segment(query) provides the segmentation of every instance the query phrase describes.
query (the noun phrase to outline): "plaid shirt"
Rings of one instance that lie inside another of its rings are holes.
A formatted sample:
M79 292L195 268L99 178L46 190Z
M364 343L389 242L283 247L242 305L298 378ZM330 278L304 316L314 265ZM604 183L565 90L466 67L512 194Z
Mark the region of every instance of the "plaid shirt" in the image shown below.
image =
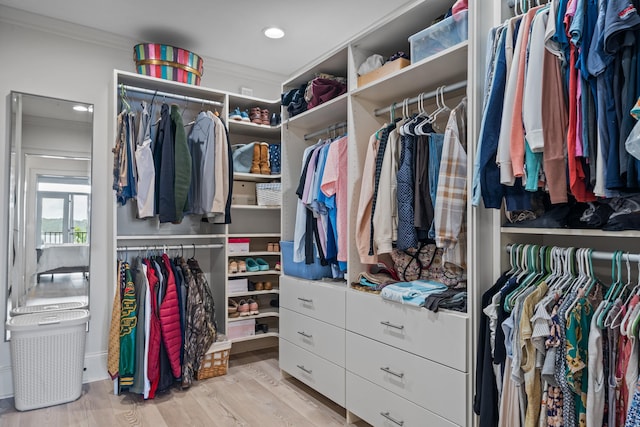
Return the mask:
M445 249L443 261L450 262L464 268L466 267L466 214L467 192L467 164L466 141L466 97L455 109L451 111L444 135L444 143L439 174L436 201L434 212L434 222L437 246Z

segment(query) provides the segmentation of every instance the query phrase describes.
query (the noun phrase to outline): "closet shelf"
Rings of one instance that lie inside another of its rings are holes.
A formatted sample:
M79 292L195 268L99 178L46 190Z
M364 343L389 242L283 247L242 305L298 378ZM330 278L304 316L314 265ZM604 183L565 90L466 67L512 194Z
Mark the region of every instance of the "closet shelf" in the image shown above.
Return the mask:
M272 275L280 275L282 271L276 270L264 270L262 271L248 272L244 272L228 274L228 277L232 278L233 277L242 277L251 276Z
M278 205L272 206L250 205L245 205L237 204L235 205L231 205L232 210L233 209L244 210L280 210L282 206Z
M191 240L200 239L214 239L223 238L227 236L224 234L184 234L182 235L121 235L117 236L117 241L138 240L146 240L169 241L184 240L193 239Z
M450 84L466 79L468 48L468 41L464 41L448 49L426 58L419 62L411 65L353 91L353 96L373 102L380 105L388 104L400 100L404 97L411 97L416 96L416 82L423 81L426 75L431 82L439 82L436 86L423 87L425 92L444 84Z
M232 293L227 295L228 298L236 298L248 296L264 295L273 294L279 294L279 289L275 289L270 290L256 291L251 291Z
M258 174L246 173L234 172L234 180L248 181L261 182L265 182L273 180L281 179L281 174L268 175Z
M263 338L268 337L278 337L279 335L276 328L276 330L275 331L266 333L260 333L256 335L253 335L242 337L230 339L232 343L235 343L254 340ZM269 330L271 331L275 329L270 327Z
M231 258L245 257L264 256L280 256L282 252L264 251L252 251L248 252L240 252L228 253L228 257Z
M328 126L345 120L347 116L348 92L324 103L293 117L283 121L283 125L308 130L313 130Z
M233 318L229 318L228 321L230 323L246 320L252 319L272 317L279 317L278 309L272 308L265 308L259 307L259 314L246 316L241 316Z
M279 233L234 233L232 234L228 234L227 237L232 238L269 238L276 237L278 238L282 235Z
M239 134L261 138L267 137L266 138L280 139L280 125L276 126L264 125L249 122L233 120L229 120L228 125L229 129L232 134ZM278 109L277 113L279 113Z
M587 237L607 237L630 238L640 238L640 231L633 230L623 231L607 231L596 229L570 229L548 228L533 228L511 227L501 227L501 233L507 234L538 235L574 236Z

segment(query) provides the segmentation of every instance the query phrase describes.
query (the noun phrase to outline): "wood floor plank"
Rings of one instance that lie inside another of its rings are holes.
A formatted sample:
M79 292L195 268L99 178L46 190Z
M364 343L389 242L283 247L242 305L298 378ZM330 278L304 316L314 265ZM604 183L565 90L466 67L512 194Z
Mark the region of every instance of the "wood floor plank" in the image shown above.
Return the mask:
M197 426L237 427L333 427L346 425L345 410L293 378L283 378L279 369L277 349L268 349L255 352L235 355L230 360L228 373L223 376L197 381L187 390L173 389L165 393L157 395L155 399L145 401L141 396L128 393L114 396L112 382L107 380L84 384L79 400L62 405L23 412L15 411L13 399L0 400L0 427L130 427L134 426L149 427Z

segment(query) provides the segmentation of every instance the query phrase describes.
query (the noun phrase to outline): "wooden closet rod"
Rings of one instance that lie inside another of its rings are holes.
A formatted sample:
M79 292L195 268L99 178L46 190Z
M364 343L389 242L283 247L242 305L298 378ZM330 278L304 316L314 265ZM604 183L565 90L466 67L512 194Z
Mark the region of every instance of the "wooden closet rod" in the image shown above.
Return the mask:
M614 252L598 251L593 251L591 255L592 259L594 260L611 261L613 258ZM640 254L635 254L624 252L622 256L622 260L627 260L630 262L640 262ZM510 244L505 247L507 252L510 252L511 248L514 245ZM554 246L552 246L546 246L550 248ZM540 246L544 246L546 245L537 245ZM569 249L567 248L560 248L563 249Z
M213 106L223 107L224 103L216 101L199 98L180 95L174 94L172 93L153 90L131 86L121 84L119 87L129 91L160 96L165 97L169 97L174 99L183 100L204 104L215 105Z
M347 127L347 122L340 122L309 134L304 135L304 140L308 140L324 134L334 130Z
M444 85L443 93L447 93L455 91L467 87L467 80L448 85ZM374 110L374 115L377 116L390 112L394 105L389 106ZM430 92L422 94L422 99L427 99L433 97L440 92L437 89ZM416 96L408 100L408 104L412 104L417 103L421 96ZM395 104L395 108L402 108L404 99L396 103Z
M136 246L122 246L117 248L117 252L132 251L154 250L161 249L166 250L189 249L219 249L223 248L223 244L189 244L185 245L158 245Z

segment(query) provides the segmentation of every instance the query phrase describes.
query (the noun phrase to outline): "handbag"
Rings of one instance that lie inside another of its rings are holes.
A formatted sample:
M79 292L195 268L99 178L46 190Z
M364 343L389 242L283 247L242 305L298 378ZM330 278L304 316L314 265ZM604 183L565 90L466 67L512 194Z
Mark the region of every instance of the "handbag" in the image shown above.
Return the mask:
M394 248L391 254L395 269L399 279L406 282L416 280L430 280L439 282L451 287L457 288L466 286L466 277L463 269L453 264L443 262L443 248L437 248L435 244L429 243L421 243L418 248L410 248L406 250L401 250Z

